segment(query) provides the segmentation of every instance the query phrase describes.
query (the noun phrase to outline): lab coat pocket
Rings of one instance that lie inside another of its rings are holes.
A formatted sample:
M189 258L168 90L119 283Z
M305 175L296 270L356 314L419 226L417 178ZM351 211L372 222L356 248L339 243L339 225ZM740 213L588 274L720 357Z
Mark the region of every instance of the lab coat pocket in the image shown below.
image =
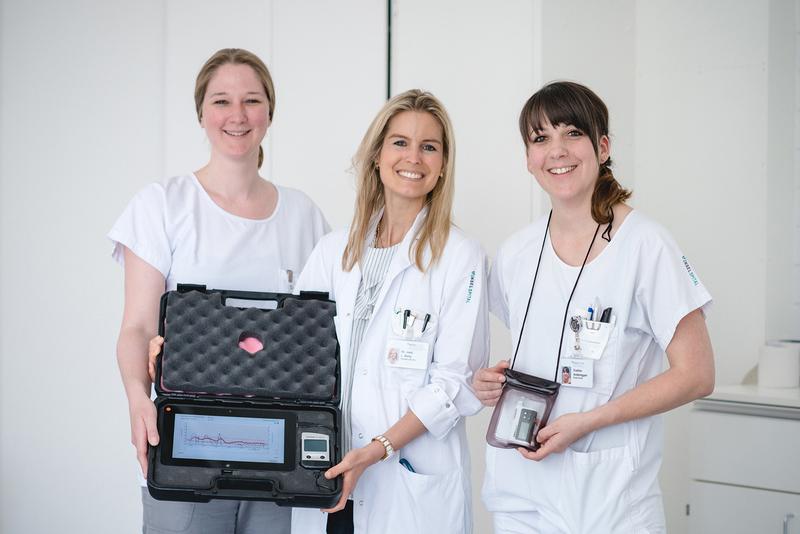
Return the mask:
M423 386L433 354L433 347L436 337L437 320L431 314L408 308L398 307L392 314L387 334L387 340L383 356L383 369L386 386L410 390Z
M571 533L613 533L633 531L630 487L634 472L634 459L628 446L619 447L583 453L568 448L564 453L563 473L559 504Z
M407 528L402 531L424 534L462 534L467 531L465 494L463 484L463 473L460 468L440 474L427 474L415 473L398 463L400 487L395 495L395 502L399 504L404 501L411 506L403 507Z

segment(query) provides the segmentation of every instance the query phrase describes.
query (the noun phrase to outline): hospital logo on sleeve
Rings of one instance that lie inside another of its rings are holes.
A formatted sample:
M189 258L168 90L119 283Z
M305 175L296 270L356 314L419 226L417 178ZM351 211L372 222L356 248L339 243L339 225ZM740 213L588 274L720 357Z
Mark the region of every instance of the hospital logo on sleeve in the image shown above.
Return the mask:
M699 281L687 259L686 256L682 256L683 265L686 269L689 276L692 281L694 286L699 285Z
M476 271L472 270L470 275L467 292L466 303L470 303L472 299L474 288L475 283Z

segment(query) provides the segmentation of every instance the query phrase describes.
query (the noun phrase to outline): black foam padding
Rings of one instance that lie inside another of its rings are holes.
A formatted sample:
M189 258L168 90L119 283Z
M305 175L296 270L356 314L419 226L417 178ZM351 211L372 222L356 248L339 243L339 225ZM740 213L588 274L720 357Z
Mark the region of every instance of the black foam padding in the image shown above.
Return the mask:
M191 291L168 293L165 316L161 387L167 391L321 401L336 399L338 347L334 325L335 303L327 300L316 300L287 297L280 308L273 310L224 306L221 293ZM252 355L238 346L243 334L259 338L264 348Z

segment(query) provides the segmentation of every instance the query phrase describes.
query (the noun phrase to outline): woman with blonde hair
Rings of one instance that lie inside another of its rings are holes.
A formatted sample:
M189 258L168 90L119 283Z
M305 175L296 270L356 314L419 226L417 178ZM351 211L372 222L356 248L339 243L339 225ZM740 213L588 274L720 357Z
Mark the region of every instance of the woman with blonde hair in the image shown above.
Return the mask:
M160 295L166 290L174 290L178 283L196 283L218 288L270 292L291 291L294 274L300 272L315 244L329 228L319 208L303 192L269 183L258 174L264 157L261 143L271 123L275 107L274 85L266 65L255 55L243 49L221 49L210 57L197 76L195 91L197 117L210 143L210 160L201 170L149 185L135 196L107 236L114 242L113 257L125 267L125 306L116 355L129 404L131 436L144 475L147 469L147 447L158 443L155 406L151 400L151 381L148 375L148 340L157 334ZM223 533L284 533L289 531L290 511L270 503L216 500L208 503L186 503L155 501L143 487L144 532Z
M373 120L353 161L357 174L356 209L350 229L329 234L316 247L298 282L299 289L328 291L337 304L336 328L341 350L343 432L344 458L324 475L329 478L344 476L342 499L325 515L313 510L294 509L293 533L413 533L460 534L471 532L469 458L463 418L480 410L480 403L469 386L473 372L485 364L488 349L485 286L486 260L480 245L452 225L451 214L454 186L454 140L450 120L442 104L429 93L412 89L390 99Z

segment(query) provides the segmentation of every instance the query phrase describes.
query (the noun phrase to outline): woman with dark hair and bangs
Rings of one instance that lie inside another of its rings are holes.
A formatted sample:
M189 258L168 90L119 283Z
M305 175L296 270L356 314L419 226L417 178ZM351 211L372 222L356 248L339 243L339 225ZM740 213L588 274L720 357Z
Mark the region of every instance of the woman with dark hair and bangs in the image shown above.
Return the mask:
M490 309L509 327L516 350L514 362L504 361L476 373L473 385L484 405L494 406L502 396L507 368L560 383L548 424L540 428L527 448L487 448L487 471L482 498L494 515L495 533L548 532L575 533L665 532L665 524L658 477L663 449L663 418L657 415L711 393L714 383L714 362L704 314L712 298L666 229L625 204L632 193L619 184L612 173L607 106L588 87L572 82L552 82L535 93L523 107L518 125L526 148L528 169L551 200L551 213L511 236L500 248L490 276ZM566 366L572 370L567 382L559 371ZM669 366L662 367L665 353Z

